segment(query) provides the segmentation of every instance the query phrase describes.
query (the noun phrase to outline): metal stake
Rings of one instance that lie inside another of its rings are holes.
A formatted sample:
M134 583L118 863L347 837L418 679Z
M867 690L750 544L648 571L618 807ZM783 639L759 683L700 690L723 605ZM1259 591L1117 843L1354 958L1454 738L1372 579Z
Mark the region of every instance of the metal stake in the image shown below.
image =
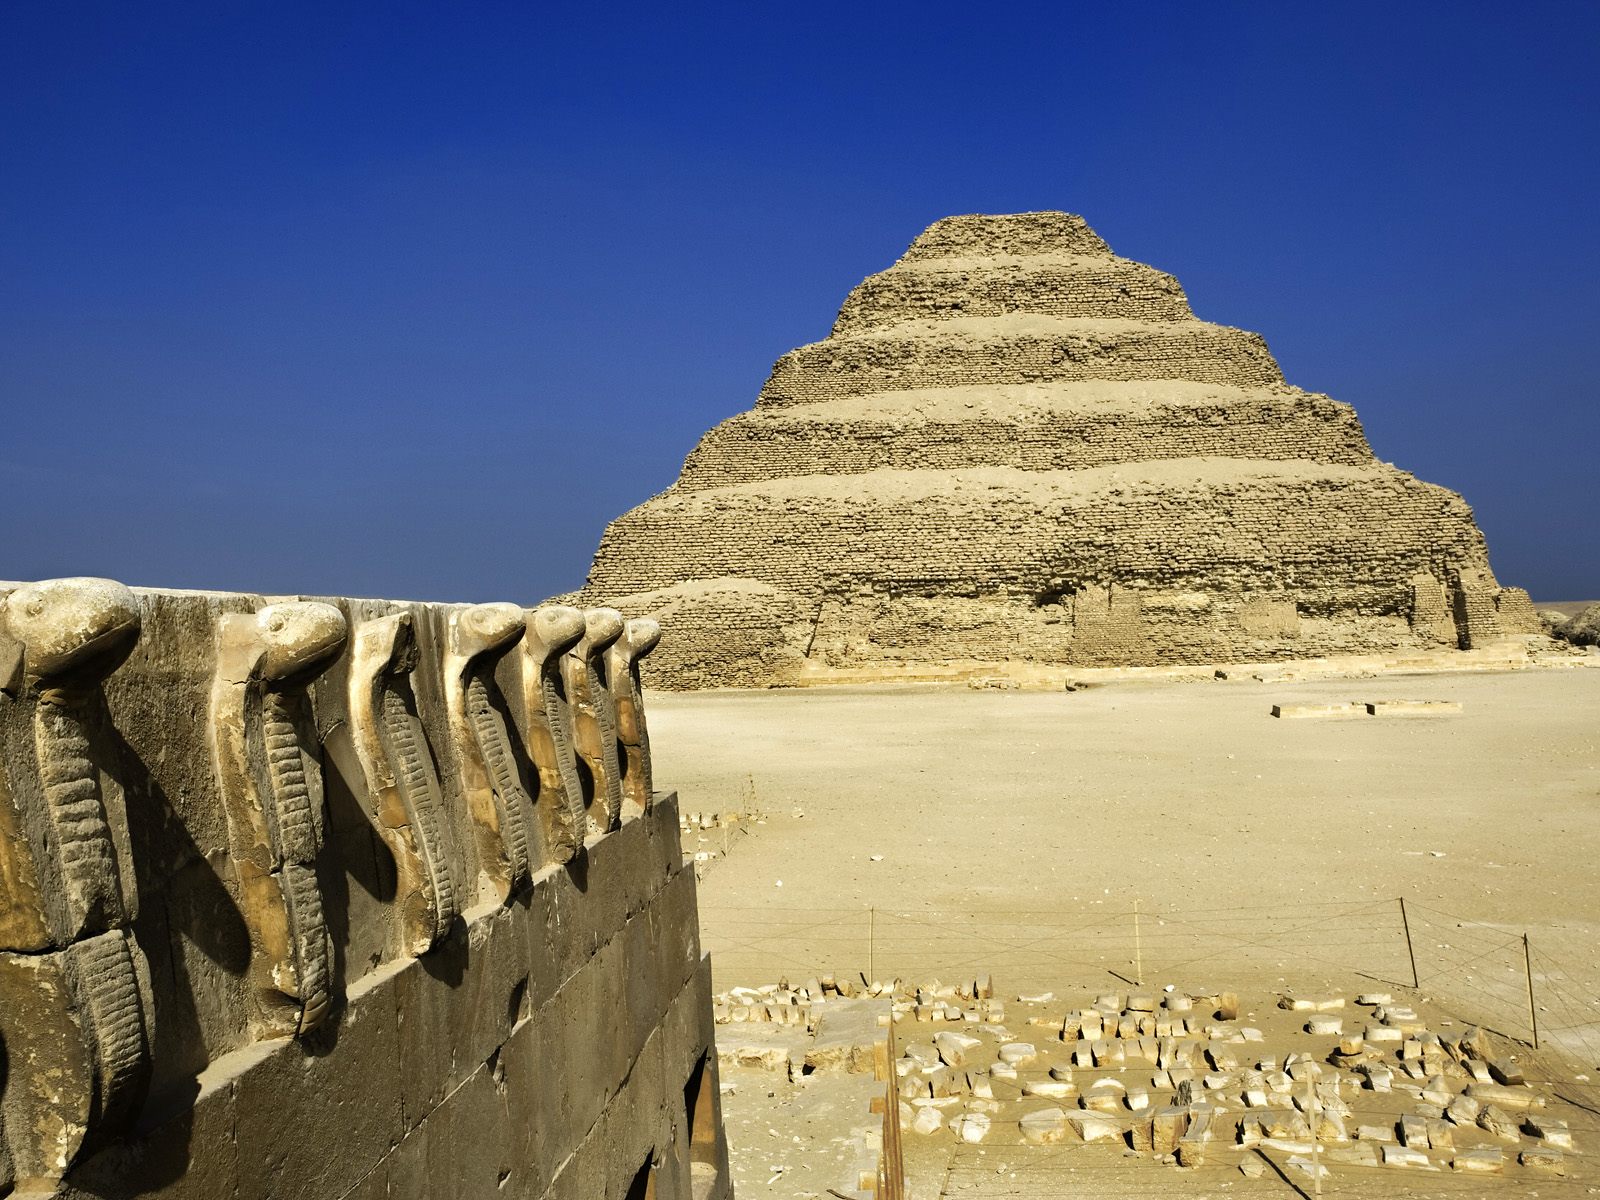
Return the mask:
M1533 1045L1535 1050L1539 1049L1539 1037L1533 979L1531 967L1531 954L1528 935L1524 933L1522 937L1524 953L1530 1020L1532 1029Z
M1398 899L1406 943L1413 979L1413 988L1419 988L1420 984L1412 939L1404 896Z

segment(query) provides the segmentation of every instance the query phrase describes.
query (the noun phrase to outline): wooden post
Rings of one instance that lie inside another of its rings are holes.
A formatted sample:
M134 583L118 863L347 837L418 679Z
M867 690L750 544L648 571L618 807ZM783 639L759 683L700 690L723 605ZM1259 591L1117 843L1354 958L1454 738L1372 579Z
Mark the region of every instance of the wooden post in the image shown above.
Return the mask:
M1140 903L1137 897L1133 901L1134 944L1136 961L1135 962L1135 981L1137 985L1143 986L1142 953L1142 946L1140 920Z
M1530 1020L1532 1031L1533 1046L1535 1050L1539 1049L1539 1037L1537 1019L1537 1014L1531 965L1531 954L1528 936L1525 931L1522 938L1524 954Z
M1404 897L1398 899L1409 960L1413 977L1413 988L1420 988L1420 983L1417 968L1412 937Z

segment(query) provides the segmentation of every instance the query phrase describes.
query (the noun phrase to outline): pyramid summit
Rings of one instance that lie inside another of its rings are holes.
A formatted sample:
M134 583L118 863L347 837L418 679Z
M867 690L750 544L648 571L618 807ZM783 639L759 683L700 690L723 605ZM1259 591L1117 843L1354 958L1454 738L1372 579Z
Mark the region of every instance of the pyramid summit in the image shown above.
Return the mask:
M1498 587L1470 509L1459 495L1376 460L1350 406L1288 385L1260 335L1196 318L1174 276L1116 255L1078 215L1040 213L953 216L930 225L893 266L864 280L845 300L829 337L780 357L753 407L707 432L670 489L620 517L604 533L581 598L669 621L672 633L652 660L656 682L668 686L760 686L847 671L1031 662L1088 665L1178 664L1470 646L1539 629L1525 591Z

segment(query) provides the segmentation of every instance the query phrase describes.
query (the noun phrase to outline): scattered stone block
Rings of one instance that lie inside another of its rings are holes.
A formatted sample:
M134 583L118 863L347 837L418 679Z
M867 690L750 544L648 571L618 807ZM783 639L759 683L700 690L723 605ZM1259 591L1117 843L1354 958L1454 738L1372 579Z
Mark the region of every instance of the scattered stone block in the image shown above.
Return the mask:
M1335 1112L1324 1112L1319 1114L1316 1123L1316 1140L1326 1144L1335 1144L1344 1143L1350 1140L1343 1114Z
M942 1114L938 1108L929 1106L919 1108L911 1124L911 1131L923 1136L929 1136L939 1131L943 1126Z
M1262 1119L1260 1123L1264 1134L1270 1139L1285 1139L1301 1141L1311 1138L1309 1124L1303 1115L1292 1111L1274 1113Z
M1155 1110L1151 1120L1151 1134L1152 1150L1157 1154L1168 1154L1174 1151L1179 1140L1187 1130L1189 1122L1189 1111L1186 1107L1169 1106Z
M1460 712L1464 709L1460 702L1450 701L1418 700L1391 700L1385 701L1368 702L1364 706L1368 715L1384 717L1421 717L1447 715Z
M1425 1118L1425 1122L1428 1144L1434 1150L1446 1151L1454 1149L1453 1126L1441 1118Z
M1329 1162L1337 1164L1355 1166L1376 1167L1380 1164L1379 1149L1372 1144L1358 1141L1348 1146L1334 1147L1325 1152Z
M1337 719L1364 718L1369 715L1365 704L1356 702L1343 703L1284 705L1273 705L1271 711L1272 717L1282 719Z
M1385 1167L1414 1168L1429 1168L1432 1164L1427 1154L1408 1148L1385 1143L1382 1147L1382 1162Z
M1329 1178L1331 1173L1328 1168L1313 1160L1300 1155L1292 1155L1287 1161L1288 1167L1304 1174L1313 1179L1321 1178L1325 1179Z
M1036 1145L1056 1144L1065 1140L1068 1128L1066 1112L1057 1107L1050 1107L1025 1114L1019 1121L1019 1127L1025 1142Z
M1126 1064L1126 1049L1120 1040L1102 1039L1093 1044L1094 1066L1105 1068L1120 1068Z
M1491 1083L1475 1082L1467 1086L1466 1093L1481 1103L1520 1109L1542 1108L1545 1102L1543 1097L1525 1085L1512 1087Z
M991 1118L986 1114L979 1112L972 1112L956 1118L952 1123L952 1129L959 1141L971 1144L981 1143L987 1136L991 1127Z
M1208 1143L1212 1140L1211 1128L1214 1112L1209 1109L1191 1110L1188 1126L1178 1141L1177 1151L1179 1163L1186 1167L1197 1167L1203 1164Z
M1422 1099L1428 1103L1442 1107L1447 1106L1455 1093L1441 1076L1436 1075L1428 1079L1421 1093Z
M1517 1123L1503 1111L1493 1104L1486 1104L1479 1114L1476 1124L1480 1128L1494 1136L1504 1140L1515 1141L1519 1140L1519 1131Z
M1417 1149L1429 1149L1429 1140L1426 1123L1423 1118L1409 1114L1401 1116L1399 1123L1400 1138L1404 1145Z
M1494 1082L1501 1085L1510 1086L1522 1085L1525 1081L1524 1075L1520 1067L1508 1059L1493 1059L1486 1064Z
M1307 1022L1304 1027L1306 1033L1317 1036L1337 1036L1341 1034L1343 1029L1343 1022L1341 1018L1323 1017L1316 1017Z
M1451 1164L1455 1171L1474 1173L1502 1173L1504 1166L1504 1152L1498 1147L1484 1147L1459 1151L1453 1156Z
M1561 1176L1566 1174L1566 1162L1564 1152L1549 1146L1540 1146L1523 1150L1519 1155L1518 1161L1524 1166L1543 1170Z
M1077 1095L1077 1086L1073 1082L1047 1079L1028 1081L1022 1086L1022 1096L1060 1100L1070 1099Z
M1101 1113L1089 1111L1080 1111L1066 1113L1066 1120L1083 1142L1092 1142L1112 1138L1120 1138L1125 1130L1122 1124Z
M1567 1150L1573 1149L1573 1142L1567 1121L1549 1118L1541 1114L1530 1114L1524 1118L1522 1127L1529 1135L1542 1141L1548 1145Z
M1000 1047L998 1052L999 1060L1014 1067L1029 1065L1036 1061L1038 1054L1037 1048L1033 1044L1025 1042L1013 1042Z
M958 1069L967 1066L969 1053L983 1044L981 1039L954 1032L942 1032L934 1035L933 1042L941 1059L950 1067Z
M1129 1141L1132 1149L1139 1152L1151 1152L1153 1148L1152 1120L1148 1119L1134 1121L1129 1131Z
M1264 1075L1259 1071L1246 1071L1241 1080L1242 1097L1245 1104L1252 1108L1265 1108L1268 1104L1268 1094Z

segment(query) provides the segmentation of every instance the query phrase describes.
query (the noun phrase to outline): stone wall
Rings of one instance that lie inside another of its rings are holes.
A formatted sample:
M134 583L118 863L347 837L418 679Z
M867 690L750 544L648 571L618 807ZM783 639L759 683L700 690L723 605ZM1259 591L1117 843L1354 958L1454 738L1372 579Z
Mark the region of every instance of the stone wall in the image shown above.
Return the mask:
M693 872L681 870L676 796L654 792L638 667L660 630L609 611L128 590L107 580L62 580L0 590L0 1196L275 1198L725 1197L729 1192L713 1051L708 964L699 951Z
M1522 592L1498 587L1470 509L1459 496L1376 460L1351 407L1289 386L1259 335L1197 320L1172 276L1115 256L1080 218L1060 212L947 218L923 233L894 267L870 277L847 297L830 337L782 356L752 408L709 430L670 489L614 521L601 541L581 600L672 618L675 643L647 665L652 680L671 687L749 686L825 677L827 670L1020 660L1087 665L1194 663L1466 646L1540 631Z

